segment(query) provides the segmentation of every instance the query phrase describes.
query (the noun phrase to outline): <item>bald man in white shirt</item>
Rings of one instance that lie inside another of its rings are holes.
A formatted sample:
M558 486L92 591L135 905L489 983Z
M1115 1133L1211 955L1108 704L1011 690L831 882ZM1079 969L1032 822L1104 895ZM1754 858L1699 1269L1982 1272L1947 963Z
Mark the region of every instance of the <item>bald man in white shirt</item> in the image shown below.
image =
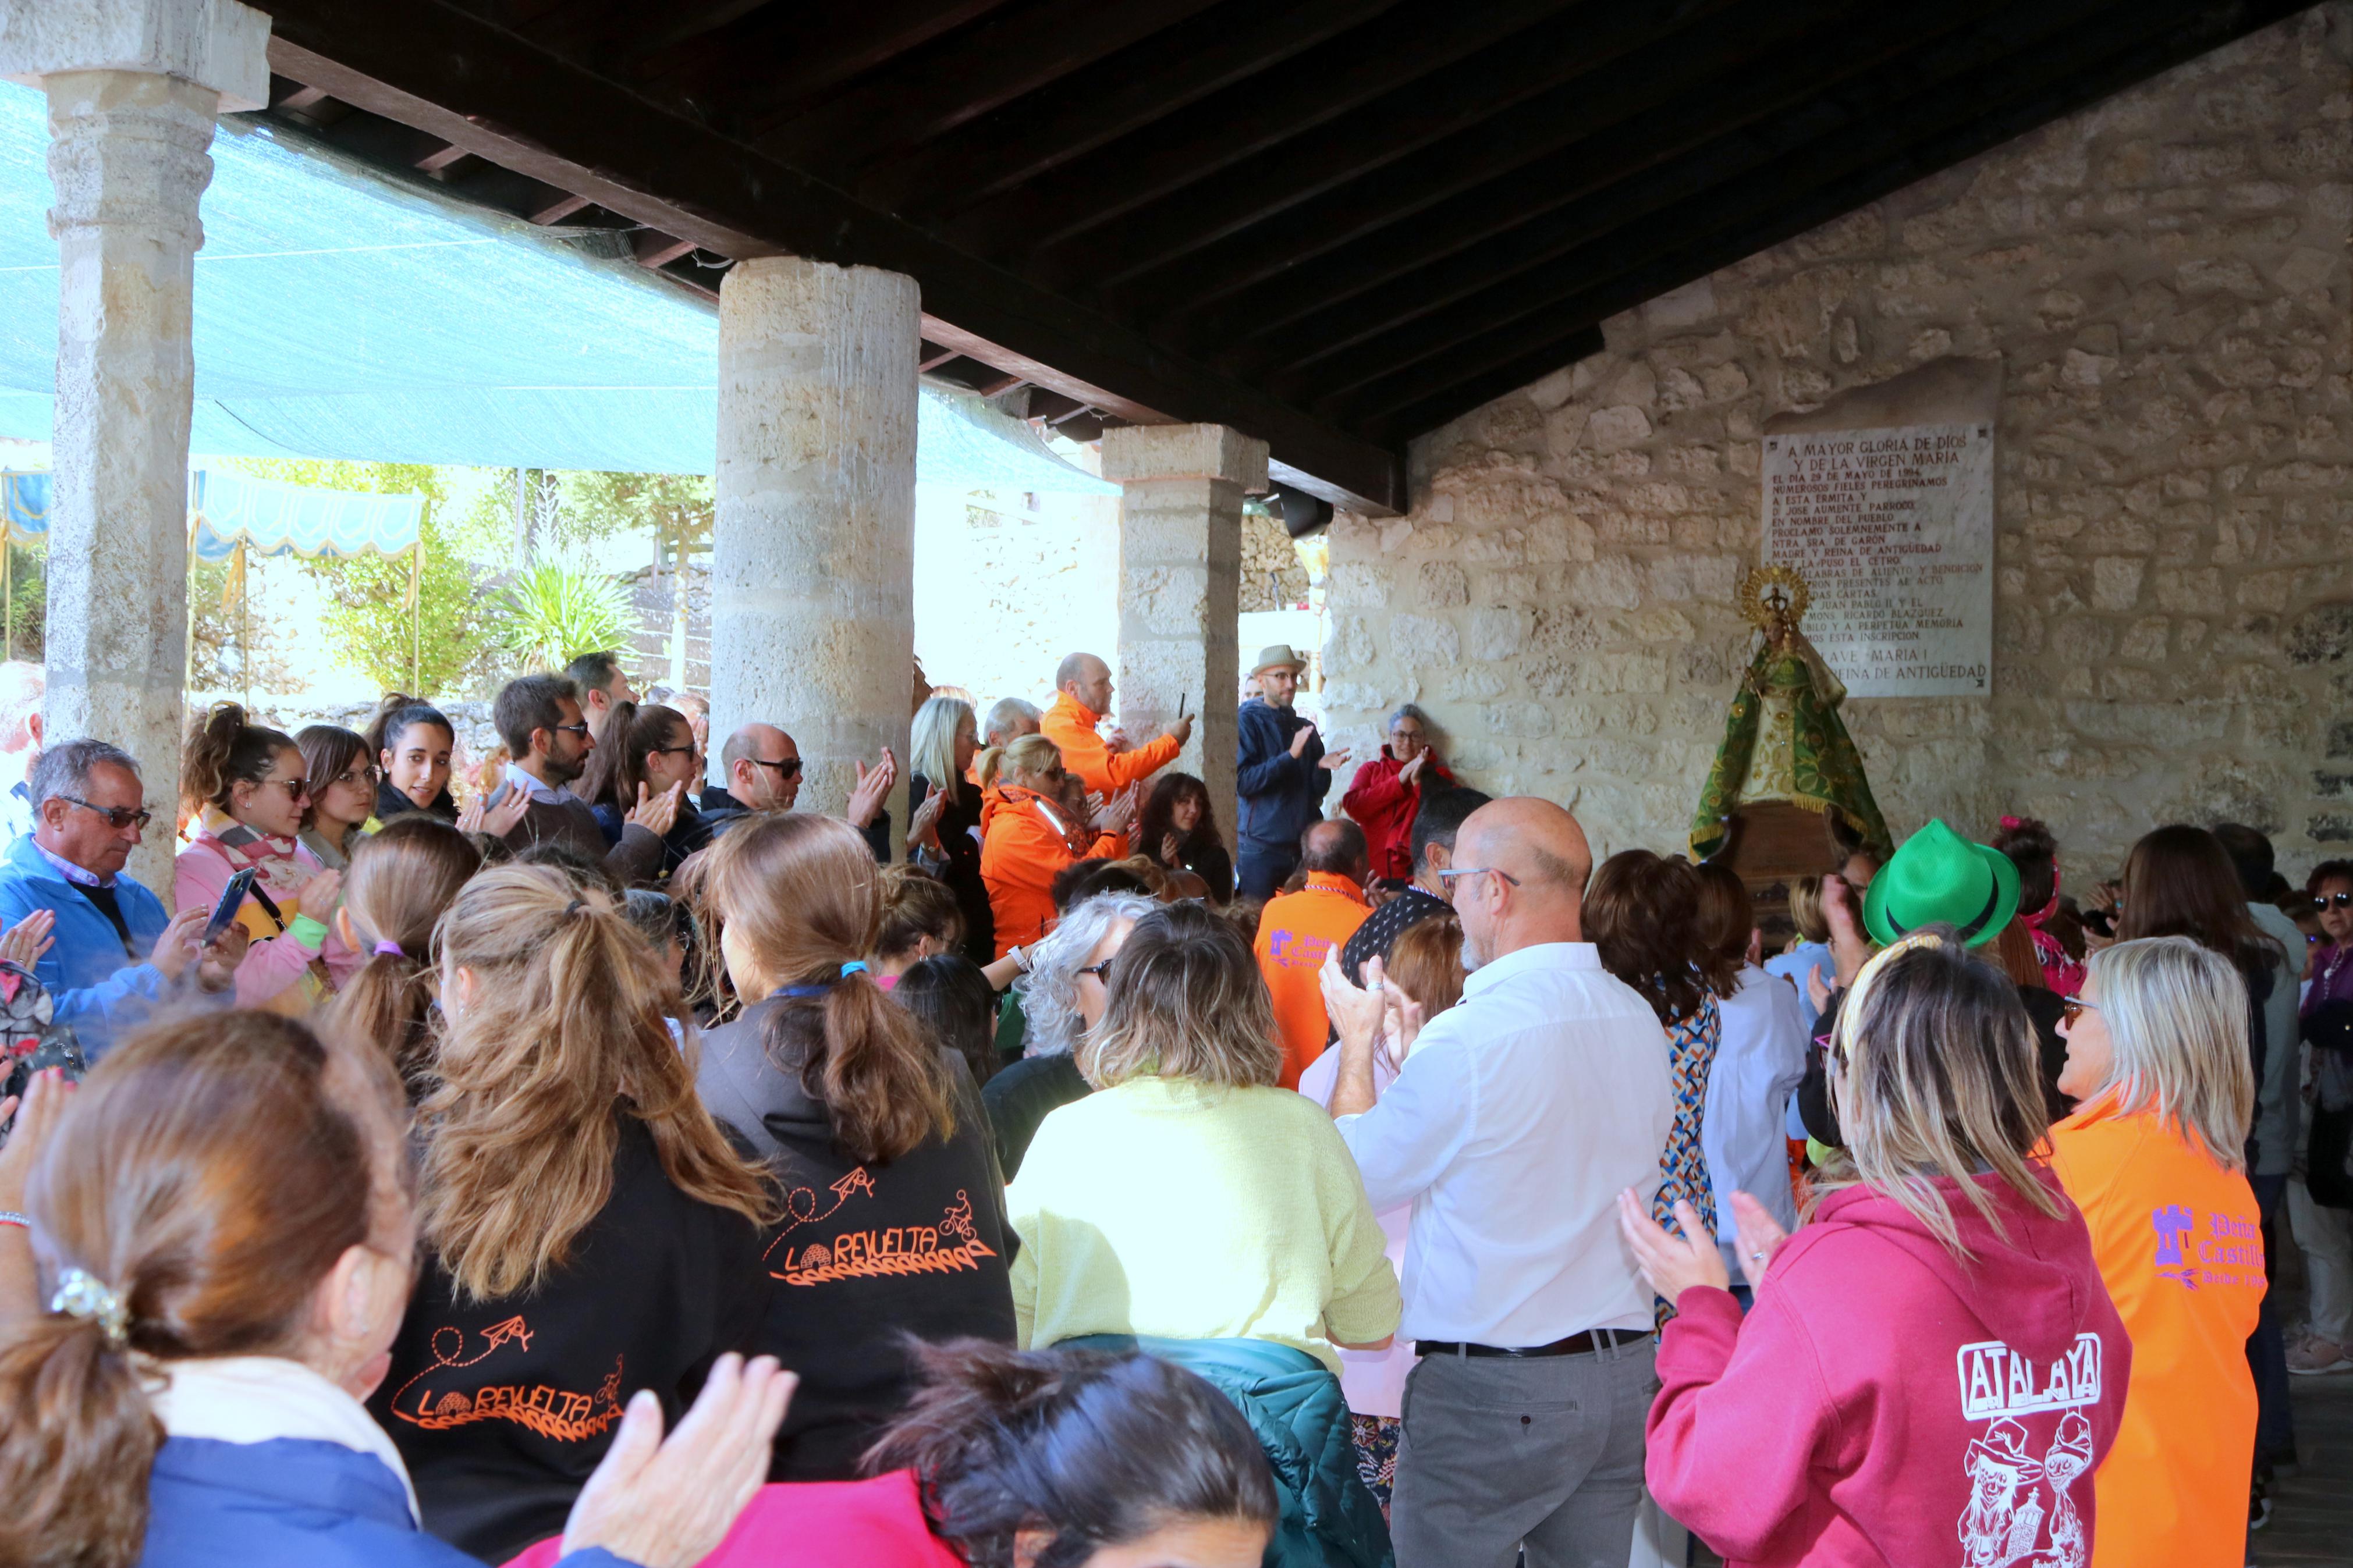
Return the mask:
M1669 1046L1654 1013L1632 989L1605 972L1581 929L1581 900L1592 857L1576 818L1555 804L1523 796L1491 802L1463 822L1446 877L1465 936L1463 999L1423 1026L1398 1076L1375 1104L1372 1058L1381 999L1331 970L1325 985L1343 1051L1331 1108L1377 1211L1411 1202L1399 1338L1415 1340L1419 1360L1408 1383L1391 1527L1399 1568L1511 1568L1523 1548L1528 1568L1627 1561L1642 1483L1645 1421L1653 1387L1652 1300L1615 1228L1616 1194L1630 1186L1646 1205L1655 1192L1672 1111Z

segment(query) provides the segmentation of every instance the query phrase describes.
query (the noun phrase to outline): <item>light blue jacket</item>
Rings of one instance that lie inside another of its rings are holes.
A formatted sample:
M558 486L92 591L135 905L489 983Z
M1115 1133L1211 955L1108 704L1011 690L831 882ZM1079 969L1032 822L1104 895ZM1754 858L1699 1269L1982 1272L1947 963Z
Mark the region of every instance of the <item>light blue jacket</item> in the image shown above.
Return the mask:
M94 1063L118 1037L142 1023L174 985L147 961L169 918L156 896L124 874L115 878L114 891L138 959L134 960L105 915L41 855L31 835L16 837L0 855L0 925L14 926L37 910L50 910L56 916L52 947L34 966L34 973L52 996L55 1023L73 1028L88 1059Z
M289 1437L245 1445L203 1438L171 1437L161 1446L150 1475L148 1533L138 1568L478 1568L476 1559L417 1529L399 1479L379 1458L332 1443ZM588 1549L563 1559L571 1568L628 1568L624 1561L601 1549Z

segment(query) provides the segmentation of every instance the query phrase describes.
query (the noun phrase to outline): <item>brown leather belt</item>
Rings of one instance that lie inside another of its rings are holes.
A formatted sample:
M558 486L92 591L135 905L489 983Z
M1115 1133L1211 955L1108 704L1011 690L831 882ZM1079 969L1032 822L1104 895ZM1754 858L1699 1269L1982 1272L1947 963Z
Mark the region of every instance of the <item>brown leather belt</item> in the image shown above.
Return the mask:
M1419 1341L1415 1345L1417 1356L1443 1355L1471 1357L1537 1358L1582 1354L1632 1342L1645 1335L1640 1331L1599 1329L1582 1331L1544 1345L1522 1348L1511 1348L1457 1342Z

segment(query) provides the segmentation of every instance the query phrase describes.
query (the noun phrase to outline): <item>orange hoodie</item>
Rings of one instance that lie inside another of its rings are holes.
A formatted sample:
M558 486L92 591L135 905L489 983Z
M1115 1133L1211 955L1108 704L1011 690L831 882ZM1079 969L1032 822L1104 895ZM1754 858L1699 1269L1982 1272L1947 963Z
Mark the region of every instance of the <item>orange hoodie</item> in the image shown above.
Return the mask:
M2243 1560L2246 1510L2257 1406L2244 1344L2256 1324L2265 1281L2258 1206L2245 1176L2223 1168L2149 1110L2122 1114L2113 1093L2101 1095L2051 1128L2053 1170L2087 1220L2097 1266L2133 1342L2128 1394L2116 1444L2095 1474L2097 1527L2091 1561L2094 1568L2162 1563L2185 1568L2233 1568Z
M1254 951L1272 1002L1283 1058L1280 1086L1296 1089L1302 1074L1327 1047L1330 1027L1320 988L1320 972L1328 952L1345 944L1371 914L1356 882L1343 875L1310 871L1301 890L1270 899L1261 914Z
M996 956L1002 957L1012 946L1034 942L1050 931L1057 918L1050 890L1056 873L1080 859L1111 859L1124 854L1125 841L1119 834L1097 833L1084 854L1074 853L1060 810L1033 790L1003 784L986 791L982 816L981 873L990 899L996 929Z
M1059 748L1066 771L1082 779L1090 791L1107 797L1161 769L1176 758L1182 747L1174 736L1162 735L1125 752L1113 754L1096 731L1102 718L1063 691L1040 719L1040 732Z

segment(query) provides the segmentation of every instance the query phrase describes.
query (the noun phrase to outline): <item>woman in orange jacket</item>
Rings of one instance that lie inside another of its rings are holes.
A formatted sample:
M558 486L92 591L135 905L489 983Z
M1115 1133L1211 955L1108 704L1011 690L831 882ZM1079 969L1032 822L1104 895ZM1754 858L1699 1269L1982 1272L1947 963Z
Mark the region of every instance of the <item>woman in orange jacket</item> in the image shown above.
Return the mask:
M2050 1129L2054 1173L2085 1215L2101 1274L2133 1342L2127 1400L2115 1445L2097 1471L2093 1568L2165 1563L2170 1568L2235 1568L2242 1562L2258 1403L2244 1346L2256 1323L2266 1281L2258 1206L2245 1173L2244 1147L2255 1108L2245 985L2233 963L2187 937L2126 941L2094 954L2080 995L2069 999L2061 1026L2068 1054L2057 1086L2078 1108Z
M1050 930L1056 918L1050 889L1056 874L1077 860L1117 858L1125 853L1124 828L1135 807L1132 789L1094 813L1092 822L1075 819L1061 799L1067 777L1059 748L1041 735L1032 734L981 754L976 772L983 791L981 871L994 914L997 957L1002 958L1012 946L1037 941Z

